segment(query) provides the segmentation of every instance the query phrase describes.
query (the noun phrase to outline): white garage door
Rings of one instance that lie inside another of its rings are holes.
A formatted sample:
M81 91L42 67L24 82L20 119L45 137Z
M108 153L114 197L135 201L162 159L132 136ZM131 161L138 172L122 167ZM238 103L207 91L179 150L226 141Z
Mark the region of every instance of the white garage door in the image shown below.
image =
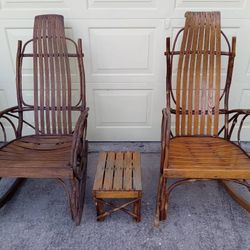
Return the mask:
M159 140L160 136L161 110L165 102L165 59L163 55L165 47L165 36L172 36L183 25L185 10L220 10L222 14L222 24L226 34L230 36L237 35L237 55L231 96L230 107L250 108L250 1L244 0L220 0L216 1L204 0L49 0L1 0L0 6L0 109L16 104L15 89L15 63L16 45L18 39L27 40L32 36L33 19L35 15L49 13L56 13L65 15L65 25L67 29L67 34L75 39L81 37L84 43L88 105L90 109L88 136L89 140L138 140L142 141ZM25 88L25 94L27 98L32 98L32 86ZM248 122L244 128L245 140L250 134L247 130ZM24 73L31 74L30 65L26 65Z

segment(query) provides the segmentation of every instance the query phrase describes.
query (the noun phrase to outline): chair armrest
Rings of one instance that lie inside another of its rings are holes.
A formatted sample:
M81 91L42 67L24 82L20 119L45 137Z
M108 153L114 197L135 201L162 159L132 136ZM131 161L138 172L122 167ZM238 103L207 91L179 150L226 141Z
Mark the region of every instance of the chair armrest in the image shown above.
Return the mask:
M168 164L169 145L169 143L171 135L171 115L170 110L169 110L165 108L165 109L162 110L162 116L161 135L161 171L163 171L164 166Z
M3 115L10 113L17 112L18 110L18 106L15 106L8 108L4 110L0 111L0 117Z
M87 123L88 112L89 108L86 108L81 114L78 119L73 134L73 139L71 151L71 159L70 163L76 176L80 176L81 172L82 160L83 160L86 144Z
M233 110L228 110L227 113L230 114L234 113L235 115L235 113L244 114L248 114L249 116L250 112L250 109L231 109Z
M24 108L20 110L17 105L6 109L2 111L0 111L0 133L2 131L4 138L4 142L8 142L7 138L9 133L6 132L6 126L11 127L12 127L15 137L15 139L21 137L22 135L23 126L24 124L28 127L33 128L31 129L35 130L35 127L29 122L24 120L23 117L23 113L24 111L28 111L32 110L30 108L26 109ZM0 136L0 141L2 141L1 133ZM5 123L5 124L3 123L4 121Z
M229 121L229 124L231 124L228 134L228 139L230 139L234 130L236 124L239 122L239 125L237 133L237 140L240 145L240 143L241 131L245 120L250 114L250 109L231 109L233 110L228 110L226 113L232 116L230 117Z
M15 107L11 107L4 110L0 111L0 141L5 143L9 140L7 138L8 136L6 130L6 128L7 126L12 128L14 133L16 139L18 136L18 125L14 123L13 119L12 118L18 119L19 118L18 115L14 115L13 113L16 113L18 109L18 106L13 106ZM3 134L3 139L1 135L1 134Z

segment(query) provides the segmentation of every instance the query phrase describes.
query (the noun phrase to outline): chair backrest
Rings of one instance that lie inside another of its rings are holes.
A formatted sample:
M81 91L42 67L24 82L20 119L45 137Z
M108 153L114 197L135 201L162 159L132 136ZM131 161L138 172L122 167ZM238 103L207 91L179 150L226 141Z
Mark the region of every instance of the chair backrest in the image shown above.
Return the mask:
M227 39L223 33L221 33L220 12L186 12L186 18L185 27L178 33L174 43L172 52L170 52L170 43L167 39L167 60L168 66L167 85L167 92L171 95L176 107L172 110L176 115L176 127L175 132L176 136L183 135L209 135L217 136L219 129L219 120L221 93L221 56L225 55L229 56L229 63L234 57ZM172 86L173 55L179 55L177 66L176 87ZM228 75L225 90L222 94L228 96L232 73L232 67L227 72ZM226 38L226 42L228 46L228 52L221 52L221 37ZM179 52L175 50L180 33L182 33L182 39ZM171 101L167 100L169 107ZM224 106L228 105L226 100Z
M81 43L80 38L77 45L73 40L65 37L64 24L64 18L60 15L41 15L35 17L33 33L33 38L24 45L22 51L19 56L21 60L25 57L33 57L33 72L34 94L34 103L30 105L23 102L21 78L17 81L18 89L19 108L33 108L34 112L34 125L36 134L65 134L71 134L73 129L72 124L72 111L85 109L85 83ZM80 85L80 95L79 100L76 105L73 105L72 94L72 82L71 75L72 75L69 57L75 57L77 60ZM23 53L25 48L29 42L33 42L33 55ZM74 54L68 54L67 43L72 43L74 48ZM22 63L19 63L17 72L22 75Z

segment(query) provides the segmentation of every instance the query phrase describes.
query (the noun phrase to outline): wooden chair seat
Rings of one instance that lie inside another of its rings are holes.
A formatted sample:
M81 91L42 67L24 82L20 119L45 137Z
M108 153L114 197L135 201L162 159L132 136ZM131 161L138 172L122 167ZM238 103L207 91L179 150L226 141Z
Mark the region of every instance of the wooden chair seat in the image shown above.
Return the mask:
M169 165L164 167L164 174L170 177L177 178L204 178L204 175L206 178L231 179L243 178L242 179L250 178L250 169L249 158L243 150L235 144L222 138L210 137L196 137L183 136L179 137L176 137L170 140L169 151Z
M48 178L57 178L72 177L73 175L72 169L69 164L72 142L73 137L69 135L64 136L60 135L56 136L43 136L35 135L21 138L13 141L9 143L4 147L0 149L0 176L5 177L13 177Z

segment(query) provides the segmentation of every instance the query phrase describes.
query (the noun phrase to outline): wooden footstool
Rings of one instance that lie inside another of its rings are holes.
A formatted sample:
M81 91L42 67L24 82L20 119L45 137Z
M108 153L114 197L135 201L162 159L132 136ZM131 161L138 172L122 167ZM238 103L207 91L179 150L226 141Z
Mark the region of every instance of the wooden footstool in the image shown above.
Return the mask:
M104 220L106 216L110 215L110 214L119 210L126 212L134 218L137 223L141 220L140 209L141 211L141 200L142 192L141 175L140 152L110 152L100 152L99 157L95 179L93 189L93 195L96 207L97 213L97 220L100 221ZM131 199L126 201L126 202L120 205L115 204L112 202L105 201L104 199ZM110 211L105 211L106 206L112 207ZM128 205L133 205L132 211L128 210Z

